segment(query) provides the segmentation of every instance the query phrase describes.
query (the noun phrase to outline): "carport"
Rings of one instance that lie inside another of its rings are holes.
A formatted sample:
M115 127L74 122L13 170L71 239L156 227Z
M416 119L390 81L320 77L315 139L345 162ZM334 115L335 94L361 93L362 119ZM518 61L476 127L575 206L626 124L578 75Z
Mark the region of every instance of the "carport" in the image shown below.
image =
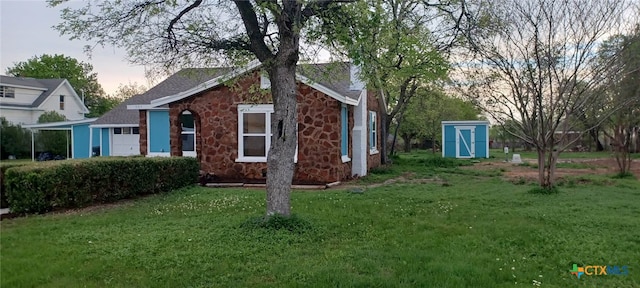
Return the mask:
M67 149L67 158L77 159L78 158L87 158L91 156L91 148L93 137L92 129L89 128L89 124L95 121L98 118L90 118L86 119L45 123L26 125L23 126L31 131L31 148L32 160L35 161L35 132L40 131L67 131L67 148L71 143L71 155L69 155L69 149Z

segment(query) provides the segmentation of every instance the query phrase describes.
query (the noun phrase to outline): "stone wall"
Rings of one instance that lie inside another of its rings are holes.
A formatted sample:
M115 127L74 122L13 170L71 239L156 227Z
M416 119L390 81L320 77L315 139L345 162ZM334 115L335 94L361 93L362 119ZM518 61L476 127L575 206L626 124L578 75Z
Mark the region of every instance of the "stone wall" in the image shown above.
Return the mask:
M148 148L147 138L148 140L147 133L148 133L147 128L147 111L145 110L140 110L139 113L139 143L140 155L147 155Z
M381 139L386 139L381 134L381 115L380 115L378 99L376 97L376 93L372 91L367 91L367 105L369 111L378 111L376 122L377 126L377 143L376 147L378 148L379 153L375 154L369 154L367 161L368 171L372 168L379 167L381 164L381 157L380 153L383 153ZM370 121L368 113L367 114L367 124ZM370 149L370 143L369 146Z
M261 181L265 180L266 163L240 163L235 161L238 156L238 109L238 104L247 104L247 99L253 103L269 103L270 95L259 89L259 76L257 72L235 80L227 86L223 85L170 104L170 114L171 155L179 157L182 153L179 117L182 112L188 110L193 114L196 122L196 149L202 170L215 175L222 180L237 181ZM340 102L300 82L298 92L298 120L299 124L298 143L298 159L294 176L294 183L326 183L347 179L351 174L350 162L342 163L341 156ZM349 105L349 132L353 127L353 107ZM350 147L349 155L353 154Z

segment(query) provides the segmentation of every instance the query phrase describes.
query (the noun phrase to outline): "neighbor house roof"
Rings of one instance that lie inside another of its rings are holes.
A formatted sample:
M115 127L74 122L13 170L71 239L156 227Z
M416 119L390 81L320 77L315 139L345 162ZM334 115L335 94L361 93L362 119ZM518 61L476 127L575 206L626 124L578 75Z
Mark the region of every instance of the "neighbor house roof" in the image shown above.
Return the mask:
M188 90L206 81L227 73L228 68L187 68L179 71L169 77L142 94L136 95L126 100L122 103L106 113L93 123L92 126L108 126L112 124L121 125L126 124L139 125L139 115L137 110L128 110L126 106L131 105L149 104L153 100Z
M46 100L48 96L66 81L66 79L39 79L23 77L12 77L8 76L0 75L0 85L19 88L23 88L39 90L44 91L30 104L21 104L3 103L2 106L28 107L32 108L36 108Z

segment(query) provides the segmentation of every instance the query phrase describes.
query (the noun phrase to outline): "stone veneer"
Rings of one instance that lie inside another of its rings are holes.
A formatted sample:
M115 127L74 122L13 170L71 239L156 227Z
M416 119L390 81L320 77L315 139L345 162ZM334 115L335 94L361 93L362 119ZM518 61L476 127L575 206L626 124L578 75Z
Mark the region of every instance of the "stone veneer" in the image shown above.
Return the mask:
M259 73L253 72L236 80L231 87L223 85L170 104L170 134L171 156L182 156L181 135L179 117L183 111L190 111L194 116L196 124L196 147L197 157L201 164L201 170L216 175L220 180L235 181L265 181L266 163L249 163L235 162L238 155L238 138L237 133L238 105L248 103L243 99L253 99L252 103L269 103L270 95L259 91ZM340 102L302 83L298 83L298 159L295 170L294 183L326 183L348 179L351 175L351 162L342 163L341 155ZM140 137L140 149L146 153L146 132L143 136L143 125L146 126L146 115L141 110ZM380 155L369 155L368 168L380 166ZM369 110L377 110L377 102L373 93L369 93ZM349 131L353 130L353 106L349 106ZM351 144L348 155L352 155ZM262 97L262 101L255 100ZM350 145L352 141L350 132Z
M140 110L139 113L139 143L140 155L147 155L148 148L147 137L148 139L147 134L148 134L147 129L147 111L145 110Z

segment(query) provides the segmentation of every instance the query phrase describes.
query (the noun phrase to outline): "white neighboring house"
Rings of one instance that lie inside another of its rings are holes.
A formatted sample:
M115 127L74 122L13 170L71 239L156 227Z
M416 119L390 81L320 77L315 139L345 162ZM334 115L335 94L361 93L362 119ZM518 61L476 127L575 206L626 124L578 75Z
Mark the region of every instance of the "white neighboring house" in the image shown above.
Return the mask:
M65 116L67 120L79 120L84 119L84 114L89 112L82 100L76 93L70 84L66 79L41 79L18 77L0 76L0 117L4 117L11 123L15 124L25 125L37 123L39 117L44 113L48 111L54 111Z

